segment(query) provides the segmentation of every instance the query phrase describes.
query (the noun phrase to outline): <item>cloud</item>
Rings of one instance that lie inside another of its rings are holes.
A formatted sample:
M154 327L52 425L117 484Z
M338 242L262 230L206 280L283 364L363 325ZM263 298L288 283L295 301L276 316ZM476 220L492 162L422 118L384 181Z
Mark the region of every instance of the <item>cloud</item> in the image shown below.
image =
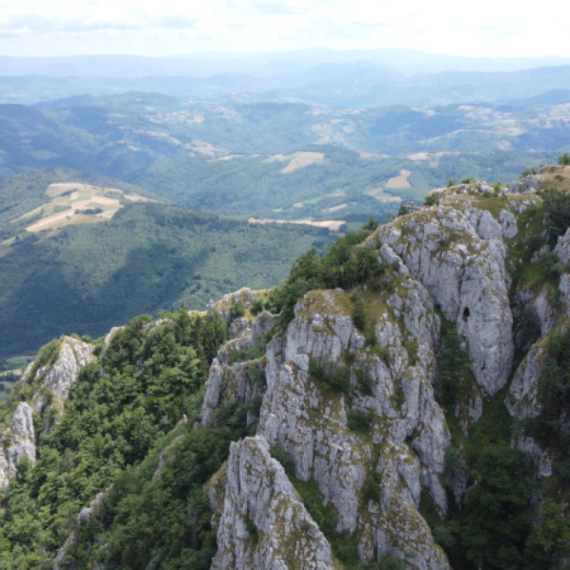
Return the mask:
M66 17L19 14L6 17L0 23L0 33L7 35L15 35L27 32L49 33L56 32L81 33L107 30L120 31L151 29L195 29L199 23L196 19L174 14L164 14L157 17L119 18L112 19L87 17Z
M313 11L322 8L326 8L331 5L319 0L251 0L250 5L251 9L256 12L267 15L286 15L290 14L301 15L309 15Z

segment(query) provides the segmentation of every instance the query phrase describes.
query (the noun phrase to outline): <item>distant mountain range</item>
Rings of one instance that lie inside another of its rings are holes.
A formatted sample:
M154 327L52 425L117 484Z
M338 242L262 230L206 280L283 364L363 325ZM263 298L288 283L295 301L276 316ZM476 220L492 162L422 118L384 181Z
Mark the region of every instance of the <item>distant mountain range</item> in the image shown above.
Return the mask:
M0 102L30 104L87 93L95 95L124 93L130 91L156 92L177 97L193 97L216 99L238 91L329 107L380 106L397 104L416 105L436 105L493 101L533 97L554 89L570 89L570 59L546 58L491 59L450 57L407 50L335 51L322 49L252 55L242 54L199 54L187 57L149 58L134 56L83 56L40 58L0 57Z
M394 106L358 109L326 109L301 103L280 102L257 96L237 95L213 101L175 98L161 94L131 93L108 96L83 95L33 106L0 105L0 176L9 176L45 168L62 167L102 174L140 187L163 200L216 213L284 218L345 216L374 210L380 218L397 210L398 199L424 196L432 187L445 185L451 176L478 176L492 183L515 179L524 168L552 162L563 152L570 150L568 127L570 115L569 91L557 90L528 100L508 101L498 104L451 105L427 107Z

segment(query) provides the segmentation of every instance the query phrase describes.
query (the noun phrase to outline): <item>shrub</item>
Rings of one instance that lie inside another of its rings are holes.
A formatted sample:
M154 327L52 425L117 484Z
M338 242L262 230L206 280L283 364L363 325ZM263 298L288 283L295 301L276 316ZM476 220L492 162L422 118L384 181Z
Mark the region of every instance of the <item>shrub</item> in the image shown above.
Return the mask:
M238 318L244 316L244 315L246 311L246 307L244 301L240 299L240 300L234 302L230 310L230 314L232 318Z
M524 170L523 171L519 177L521 179L527 177L525 176L535 175L537 172L535 168L528 168Z
M418 358L419 344L417 341L413 341L409 343L408 344L406 348L408 348L407 349L409 360L411 366L415 366L418 362Z
M370 432L371 424L371 420L370 413L359 410L351 410L348 414L348 419L347 424L349 429L355 432L359 433L363 435L368 435Z
M562 191L552 187L546 187L540 194L543 200L544 212L547 220L546 224L550 242L553 246L556 242L556 239L566 231L570 225L570 195Z
M263 302L259 299L255 299L252 305L251 310L252 315L256 315L260 314L263 310Z
M556 332L551 334L548 341L546 358L538 381L538 394L541 407L541 414L537 417L535 427L539 440L548 446L557 445L562 448L564 433L562 425L562 417L570 404L570 330L563 333Z
M287 475L291 478L295 473L295 465L294 461L290 455L280 446L275 444L270 447L270 452L273 457L282 465Z
M355 373L356 379L360 387L363 394L369 396L373 395L373 390L375 382L371 374L369 373L364 364L362 364L356 368Z
M364 305L361 297L356 293L351 294L352 308L352 318L355 326L359 331L364 331L366 324L366 314L364 309Z
M561 165L570 165L570 155L567 153L569 152L566 152L558 158L558 163Z
M332 362L325 360L320 364L316 359L311 358L309 362L309 373L310 377L317 381L321 382L334 391L341 392L348 394L354 391L354 388L350 382L350 368L345 365L338 365Z
M442 316L441 334L442 344L437 356L437 360L439 368L439 373L434 382L434 386L437 399L445 406L449 407L454 405L459 391L465 384L468 376L471 372L471 362L467 350L463 345L460 338L455 325Z
M262 345L257 343L253 343L255 344L250 348L237 351L230 355L230 361L231 364L238 362L245 362L258 359L262 357L266 353Z
M382 480L380 474L373 468L367 475L365 482L362 489L363 493L363 497L365 501L375 501L380 502L382 495Z
M382 570L404 570L405 568L404 564L393 554L390 552L386 552L378 559L378 567Z

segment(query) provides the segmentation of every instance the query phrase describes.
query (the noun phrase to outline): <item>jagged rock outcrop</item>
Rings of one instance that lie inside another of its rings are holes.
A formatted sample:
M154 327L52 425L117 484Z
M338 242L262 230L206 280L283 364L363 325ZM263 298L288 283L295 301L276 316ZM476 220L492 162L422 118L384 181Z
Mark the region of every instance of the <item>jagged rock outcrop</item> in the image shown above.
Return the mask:
M8 484L10 478L16 474L16 468L19 461L25 457L32 461L36 460L36 451L35 432L32 414L32 408L25 402L20 402L14 412L12 422L9 429L3 434L0 440L0 490L5 489Z
M544 178L538 175L529 175L519 180L514 182L510 184L508 188L508 192L514 194L531 194L544 187L545 183Z
M492 239L497 240L501 240L503 236L503 230L500 224L493 217L489 211L475 208L466 209L466 214L468 217L469 221L475 230L478 236L482 239L488 240Z
M11 426L2 436L3 447L0 451L0 489L6 488L10 477L15 474L18 461L23 457L27 457L34 462L36 458L36 436L32 414L38 414L43 422L43 431L48 434L59 420L63 411L63 407L71 389L76 382L81 368L94 359L92 345L70 337L62 337L57 355L54 361L43 365L38 360L42 353L29 365L21 381L22 386L29 388L29 402L24 401L19 404L14 413Z
M210 302L208 306L208 314L215 313L219 315L227 321L230 322L232 319L231 311L233 306L241 301L248 310L252 305L254 299L252 291L250 288L245 287L237 291L227 294L219 301L215 303Z
M515 215L511 212L507 210L501 209L499 215L499 223L501 226L503 237L507 239L512 239L517 236L518 232L518 226L517 221Z
M230 363L235 352L251 347L272 324L275 317L263 313L242 336L232 339L221 349L210 370L202 416L204 425L211 423L217 408L229 401L245 402L260 394L253 390L246 373L248 367L265 365L267 388L263 396L258 432L262 440L279 446L292 457L297 477L302 480L314 479L322 494L324 503L333 506L339 514L338 532L356 533L361 558L368 563L383 552L390 551L401 557L412 552L411 569L448 568L446 558L435 544L429 528L418 512L422 487L428 491L442 513L447 509L446 495L439 480L449 439L443 412L435 400L432 383L436 368L434 355L438 341L440 323L430 296L422 285L410 277L407 267L392 249L387 246L380 252L392 266L396 283L392 294L381 299L374 331L379 353L370 348L346 311L348 294L340 290L310 292L295 308L296 317L284 333L273 337L261 359L246 363ZM232 508L218 506L219 516L231 519L231 533L220 520L218 536L219 546L214 568L231 568L231 555L247 567L268 567L252 565L257 551L246 545L247 537L232 511L245 513L243 505L256 499L242 491L233 490ZM309 372L311 360L326 365L343 366L344 361L352 362L350 374L351 391L336 393L312 378ZM382 481L381 500L363 498L365 483L377 478ZM369 418L370 435L361 435L348 425L356 416ZM282 539L273 545L278 553L286 547ZM263 556L275 557L276 553L266 552Z
M518 368L514 376L505 404L511 415L519 419L523 419L537 416L540 412L540 406L538 402L538 380L542 366L542 360L544 355L544 351L543 347L536 343L531 348L523 361Z
M448 564L434 544L429 529L417 511L422 486L426 487L443 512L446 507L446 498L437 475L443 471L444 455L449 439L443 414L435 400L430 380L435 372L434 350L439 327L439 322L428 294L418 282L404 277L397 292L388 298L376 325L376 338L389 363L372 352L348 315L342 314L345 294L341 291L310 292L296 307L296 316L283 337L278 337L267 346L267 389L261 409L258 433L285 450L293 458L297 477L303 480L314 479L322 492L325 504L332 504L339 513L338 531L359 534L358 546L363 560L370 562L375 554L398 546L401 527L407 527L406 548L416 552L411 568L445 568ZM341 365L348 352L354 360L351 376L354 391L349 394L335 393L312 378L309 369L311 360ZM375 470L381 476L383 493L381 502L362 500L363 487ZM349 428L349 419L358 413L368 415L370 436L363 436ZM357 378L360 370L365 370L372 385L364 392Z
M211 363L201 414L202 423L206 426L211 425L215 417L215 410L222 406L231 402L236 402L240 404L251 401L261 396L265 391L265 357L255 357L243 362L233 362L235 355L242 351L250 350L255 347L260 348L263 343L263 337L276 321L276 316L264 310L253 323L247 320L245 325L239 327L243 331L240 336L233 338L219 350L217 357ZM251 415L247 421L251 422L256 421L257 417Z
M564 264L568 264L570 261L570 229L563 235L558 238L557 243L554 250L558 257L560 261Z
M404 217L396 223L385 226L378 231L380 239L389 244L402 259L412 274L427 290L447 318L456 324L459 332L466 340L473 365L473 372L477 382L484 392L492 395L505 385L511 370L514 348L512 337L512 315L509 303L505 264L506 248L498 239L482 239L464 213L452 208L444 207L437 210ZM493 226L487 215L481 214L479 221L486 219L484 234L500 232L500 225Z
M44 422L44 432L49 433L62 415L64 405L70 391L77 381L80 371L87 363L95 361L92 345L74 338L65 336L61 339L59 352L55 362L39 367L33 361L22 378L22 385L28 384L32 386L33 393L30 402L34 412L42 415ZM51 413L47 414L48 408Z
M262 436L256 436L231 445L228 463L209 485L208 491L212 507L215 513L214 522L218 528L217 538L218 550L211 566L212 570L230 569L287 570L293 561L295 566L308 570L331 570L335 567L328 542L303 505L280 463L270 456L268 444Z

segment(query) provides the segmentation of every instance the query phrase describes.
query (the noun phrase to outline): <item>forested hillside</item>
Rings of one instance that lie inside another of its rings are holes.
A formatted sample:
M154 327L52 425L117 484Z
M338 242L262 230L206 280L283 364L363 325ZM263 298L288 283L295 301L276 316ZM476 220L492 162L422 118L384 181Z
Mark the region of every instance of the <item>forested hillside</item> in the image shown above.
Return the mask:
M69 226L45 240L30 234L13 250L0 258L0 355L7 356L35 350L52 337L73 332L98 337L118 322L123 322L144 311L154 314L179 307L182 302L192 309L205 310L209 301L247 284L260 289L276 285L285 275L289 266L298 255L309 247L315 247L320 251L333 239L328 230L306 226L255 225L177 207L157 204L128 204L110 220L101 223Z

